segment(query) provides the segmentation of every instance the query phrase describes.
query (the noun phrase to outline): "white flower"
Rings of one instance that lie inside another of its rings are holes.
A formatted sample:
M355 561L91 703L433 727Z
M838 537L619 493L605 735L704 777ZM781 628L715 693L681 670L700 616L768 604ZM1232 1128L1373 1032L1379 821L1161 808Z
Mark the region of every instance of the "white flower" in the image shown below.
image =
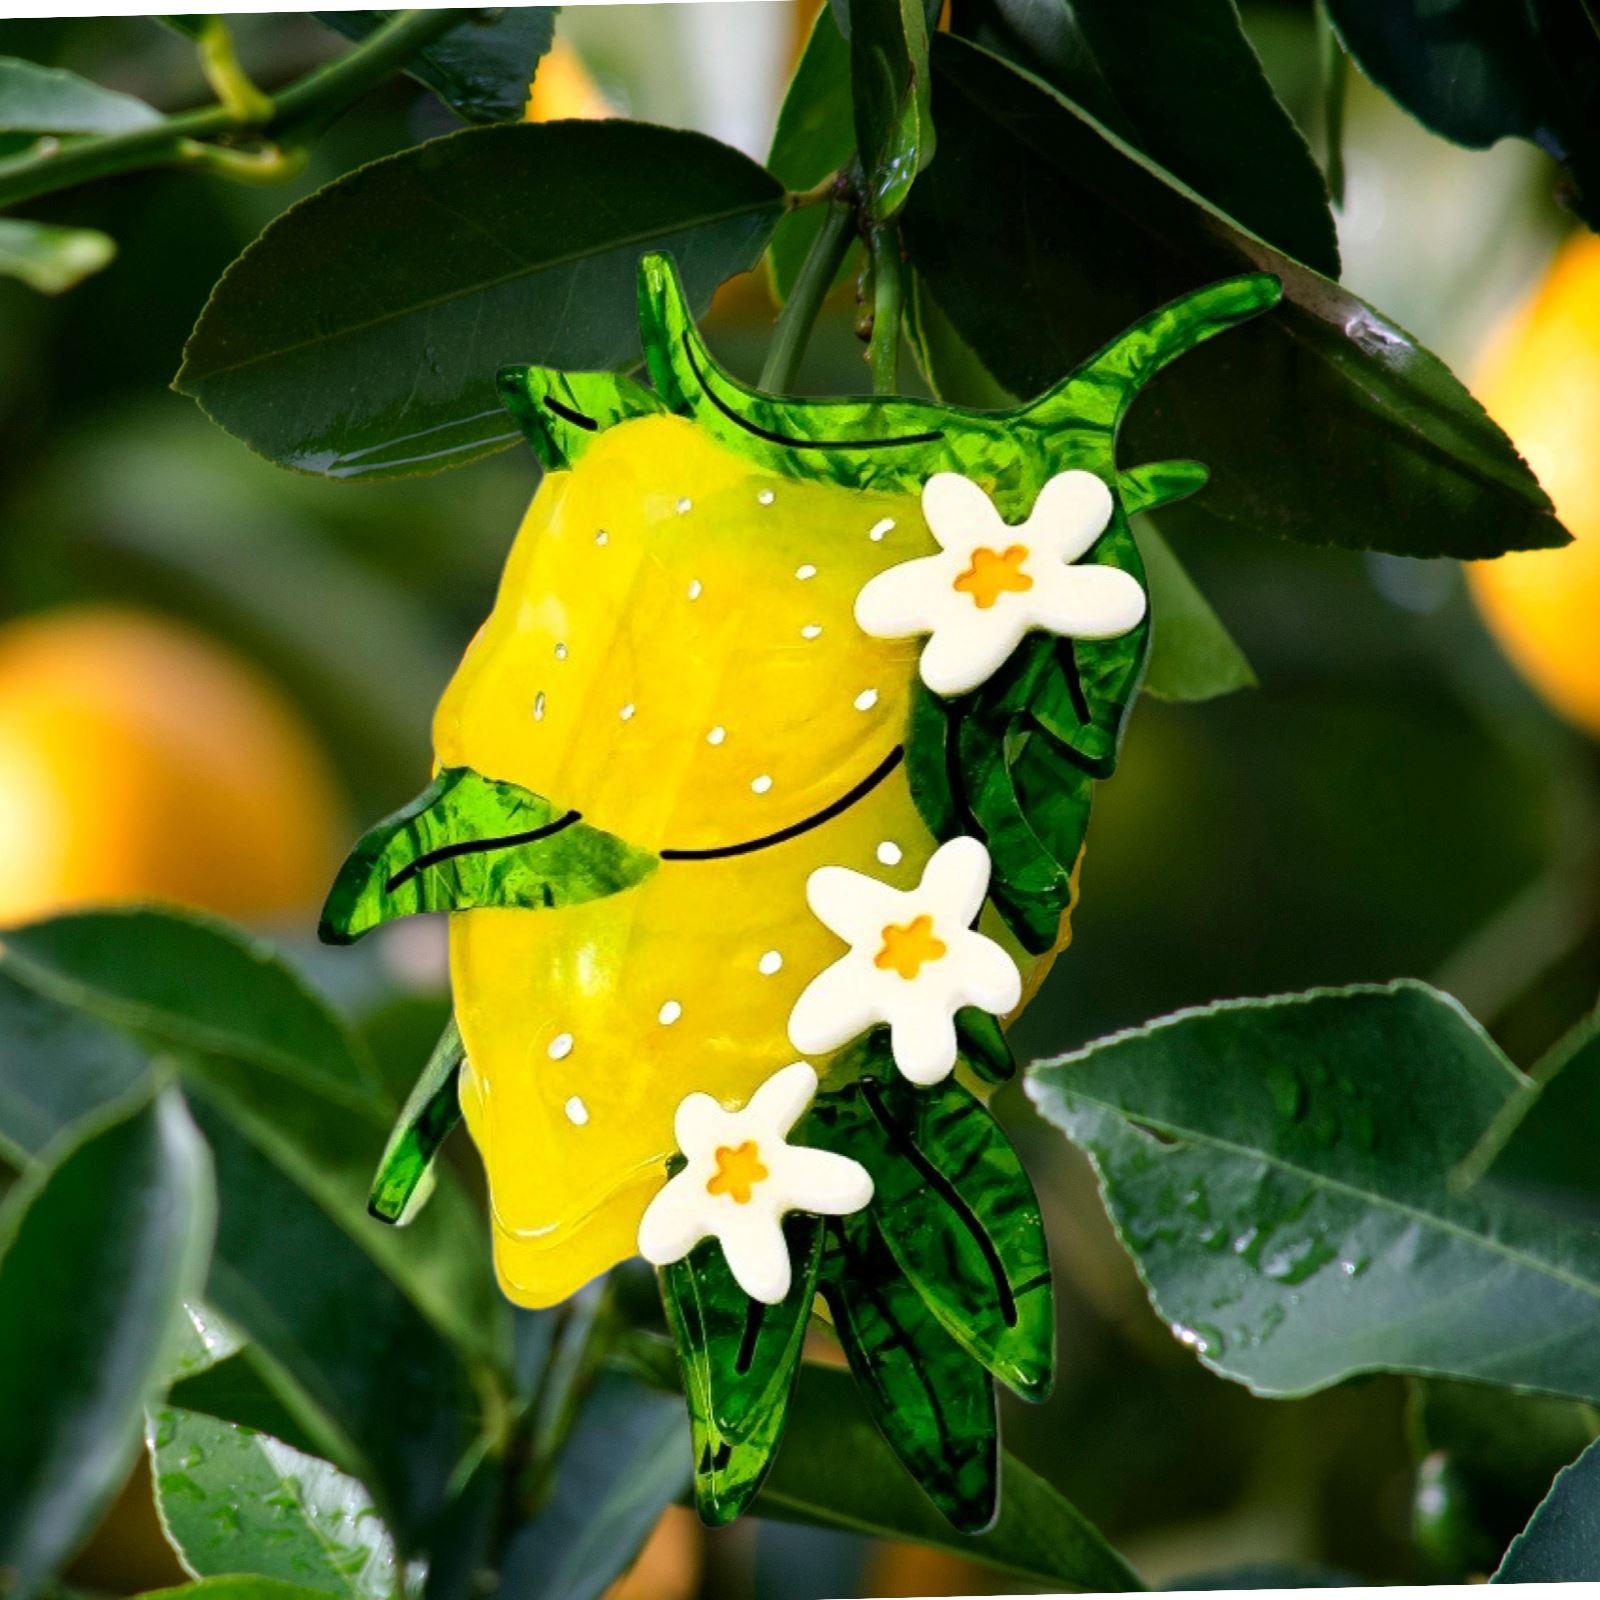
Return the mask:
M958 1054L954 1017L960 1007L974 1005L997 1015L1012 1011L1020 1001L1021 979L1014 961L999 944L972 929L988 888L991 862L986 848L976 838L960 837L941 846L929 860L917 889L901 892L871 877L836 865L815 870L807 881L807 901L818 919L852 946L850 951L812 980L796 1002L787 1024L791 1043L805 1055L819 1055L840 1047L876 1023L889 1024L894 1062L906 1079L923 1086L943 1080L953 1068Z
M773 1305L787 1297L793 1275L781 1218L792 1209L824 1215L844 1215L862 1209L871 1199L874 1185L864 1166L842 1155L787 1143L786 1136L814 1097L819 1079L810 1064L795 1061L766 1079L740 1111L727 1111L710 1094L694 1093L681 1100L675 1117L675 1136L688 1164L653 1197L641 1220L638 1237L639 1254L656 1266L683 1259L704 1237L715 1236L737 1282L751 1298Z
M1074 469L1051 478L1042 488L1025 523L1009 527L982 488L959 473L937 473L924 484L921 507L941 553L899 564L874 576L857 594L854 617L865 633L881 639L931 634L919 660L922 680L933 691L950 697L974 689L999 669L1030 630L1042 629L1068 638L1104 639L1128 632L1145 616L1146 595L1133 575L1103 563L1072 565L1091 548L1110 521L1114 504L1108 487L1093 473Z

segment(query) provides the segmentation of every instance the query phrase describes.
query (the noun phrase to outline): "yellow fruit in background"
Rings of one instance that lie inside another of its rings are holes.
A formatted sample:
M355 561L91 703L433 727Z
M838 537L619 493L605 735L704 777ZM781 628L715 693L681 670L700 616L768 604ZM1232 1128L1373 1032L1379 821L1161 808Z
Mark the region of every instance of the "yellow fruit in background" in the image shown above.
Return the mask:
M1521 552L1468 566L1469 582L1484 618L1507 655L1550 704L1577 725L1600 737L1600 237L1584 232L1571 237L1536 293L1492 339L1474 390L1536 472L1575 543L1560 550Z
M538 64L524 112L525 122L546 122L569 119L600 120L616 116L615 109L600 90L580 57L570 44L558 39Z
M0 923L13 923L83 904L147 898L177 902L251 921L298 914L319 901L342 844L346 821L330 767L291 704L255 669L200 633L156 616L121 607L83 605L13 621L0 628Z

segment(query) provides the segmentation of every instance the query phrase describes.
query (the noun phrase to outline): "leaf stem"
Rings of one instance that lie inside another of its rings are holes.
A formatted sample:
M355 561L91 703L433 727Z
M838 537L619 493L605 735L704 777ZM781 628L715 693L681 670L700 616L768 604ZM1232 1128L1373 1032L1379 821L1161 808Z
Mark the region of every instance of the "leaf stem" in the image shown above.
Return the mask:
M853 209L837 197L829 201L822 226L807 255L777 322L757 386L768 393L784 393L791 387L820 308L852 240Z
M1332 205L1342 209L1344 204L1345 174L1343 146L1349 59L1325 9L1317 8L1317 36L1321 81L1322 130L1324 149L1324 179Z
M222 16L213 15L203 19L196 41L196 47L202 72L224 109L245 124L264 124L272 115L272 101L249 78L239 61L226 20Z
M867 354L875 395L896 393L903 301L903 270L898 232L894 225L873 227L868 235L873 268L873 310L871 334Z
M20 155L0 161L0 208L98 179L132 171L181 165L256 180L289 176L298 166L292 158L279 161L271 152L256 152L253 160L228 160L246 152L206 142L219 137L252 138L268 145L286 135L302 148L354 101L440 35L461 23L461 12L440 10L402 12L334 61L313 71L272 99L261 98L266 114L257 120L221 103L165 118L161 123L120 135L70 140L42 139Z

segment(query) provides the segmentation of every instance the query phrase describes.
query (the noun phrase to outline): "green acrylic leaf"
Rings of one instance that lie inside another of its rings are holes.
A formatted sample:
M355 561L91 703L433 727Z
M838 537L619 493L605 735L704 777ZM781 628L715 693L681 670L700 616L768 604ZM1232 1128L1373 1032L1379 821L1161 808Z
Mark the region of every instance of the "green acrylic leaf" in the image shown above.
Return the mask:
M955 0L952 29L1043 79L1071 102L1245 227L1332 279L1341 271L1335 228L1321 174L1303 135L1274 93L1244 30L1234 0L1194 0L1155 27L1123 0L1078 0L1069 7L1042 0Z
M1149 463L1121 473L1118 482L1118 493L1125 515L1131 517L1187 497L1203 488L1209 477L1207 469L1199 462L1175 460Z
M957 332L997 381L1015 394L1036 391L1150 306L1208 280L1263 267L1283 281L1281 310L1161 380L1128 420L1123 448L1132 461L1191 455L1212 470L1207 492L1178 513L1314 543L1469 558L1566 542L1540 486L1507 439L1439 360L1371 306L1249 235L1049 88L968 42L937 34L932 47L940 141L963 154L959 162L935 161L921 177L901 219L909 260ZM1013 219L1026 215L1031 226L1019 237Z
M963 1007L955 1015L960 1059L988 1083L1006 1082L1015 1075L1016 1063L1000 1019L976 1007Z
M427 46L406 64L405 70L469 122L481 123L515 121L522 118L539 61L552 45L557 7L520 6L464 9L462 23ZM313 13L322 23L350 40L361 41L396 15L394 11L337 11Z
M1550 1491L1524 1530L1513 1541L1490 1581L1494 1583L1564 1582L1592 1582L1600 1580L1600 1444L1592 1444L1576 1462L1558 1474Z
M1177 701L1200 701L1256 685L1257 681L1247 659L1160 533L1147 521L1138 526L1135 536L1142 554L1150 595L1152 634L1150 654L1142 689L1158 698Z
M401 1111L379 1164L368 1200L369 1213L380 1221L396 1225L407 1225L430 1196L434 1186L433 1165L441 1144L462 1117L457 1085L466 1053L453 1015Z
M611 895L638 883L657 867L657 858L581 821L581 816L513 784L485 778L467 768L445 768L419 797L365 834L340 871L323 910L318 936L330 944L348 944L382 923L417 913L491 907L560 908Z
M0 275L17 279L47 296L62 293L109 265L116 255L116 243L107 235L96 230L49 225L16 218L0 217Z
M222 276L189 340L175 386L249 447L284 466L341 478L442 470L502 449L518 435L496 399L495 373L518 359L581 372L628 367L638 359L633 280L640 252L671 245L701 312L722 280L755 264L782 209L782 187L749 158L700 134L611 119L472 128L401 151L340 178L280 215ZM428 248L414 248L421 228Z
M1590 1400L1600 1398L1592 1335L1600 1308L1600 1234L1481 1192L1461 1194L1453 1174L1496 1117L1529 1085L1454 1001L1418 983L1400 983L1265 1000L1236 1001L1181 1014L1029 1069L1027 1087L1039 1110L1090 1155L1123 1243L1133 1255L1159 1314L1208 1366L1266 1396L1307 1394L1362 1372L1387 1371L1472 1379Z
M133 96L107 89L72 72L11 57L0 57L0 133L59 135L118 135L154 127L163 119L157 110Z
M963 1533L980 1533L993 1524L997 1510L998 1478L997 1421L993 1388L987 1373L952 1340L898 1266L869 1210L829 1222L821 1285L841 1343L870 1415L904 1466L946 1518Z
M845 1093L819 1102L811 1117L821 1143L864 1164L875 1181L871 1211L880 1236L908 1280L953 1340L1024 1398L1040 1401L1048 1395L1053 1375L1054 1335L1050 1266L1038 1201L1015 1150L983 1104L953 1079L928 1089L906 1085L889 1066L886 1077L864 1076Z
M891 1451L865 1410L849 1374L808 1362L803 1371L784 1448L755 1505L756 1514L935 1547L965 1561L975 1561L1049 1591L1128 1592L1144 1588L1137 1575L1089 1521L1053 1487L1009 1453L1001 1453L999 1518L991 1530L976 1536L956 1531L897 1468Z
M734 1280L719 1246L707 1240L682 1261L658 1271L663 1301L677 1350L690 1416L695 1462L695 1496L702 1517L711 1527L729 1523L747 1507L770 1467L781 1436L815 1295L823 1243L822 1224L814 1217L794 1215L785 1222L785 1235L796 1272L788 1297L776 1307L751 1300Z
M933 158L935 137L929 101L928 29L923 0L854 0L850 8L849 54L853 112L866 206L874 222L881 225L893 219L905 203L917 175Z
M342 1600L388 1600L396 1591L398 1574L394 1546L361 1485L329 1465L270 1436L168 1405L151 1412L145 1429L162 1528L188 1570L198 1576L251 1575L288 1581Z
M766 164L768 169L789 191L808 191L848 165L855 153L850 80L850 51L828 6L820 7L783 100ZM788 298L801 267L821 227L824 207L811 206L787 212L774 229L767 256L771 285L780 304ZM854 246L840 269L840 278L854 274Z
M1487 148L1508 135L1529 140L1565 164L1570 203L1592 228L1600 224L1600 126L1594 115L1596 82L1600 79L1600 37L1591 7L1538 1L1510 7L1493 0L1462 0L1440 11L1420 0L1329 0L1327 11L1345 47L1367 77L1428 129L1468 148Z
M653 392L625 376L611 373L570 373L534 366L509 366L501 369L498 380L500 396L545 468L554 471L572 467L599 432L630 418L661 412L665 407Z
M0 1563L17 1595L31 1595L68 1560L118 1491L137 1452L142 1411L170 1370L186 1297L199 1295L212 1230L213 1190L206 1150L176 1091L169 1089L103 1121L64 1151L55 1164L24 1176L0 1209Z

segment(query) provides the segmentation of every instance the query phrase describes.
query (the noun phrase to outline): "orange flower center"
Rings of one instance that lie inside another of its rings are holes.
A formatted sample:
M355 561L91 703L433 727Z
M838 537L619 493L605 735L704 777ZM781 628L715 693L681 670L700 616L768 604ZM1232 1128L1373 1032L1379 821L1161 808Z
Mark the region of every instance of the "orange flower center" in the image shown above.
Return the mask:
M954 588L969 595L980 609L990 609L1004 591L1025 592L1033 587L1033 579L1020 569L1031 553L1024 544L1012 544L1002 552L986 547L976 548L972 554L971 565L955 579Z
M754 1140L747 1140L737 1147L720 1147L714 1152L718 1170L707 1183L707 1192L713 1195L728 1194L738 1204L750 1203L754 1187L769 1176L769 1170L760 1160L759 1146Z
M880 969L896 971L902 979L913 980L925 963L938 960L946 954L947 945L933 935L933 922L930 915L922 914L906 925L887 925L882 932L883 944L875 959L875 965Z

